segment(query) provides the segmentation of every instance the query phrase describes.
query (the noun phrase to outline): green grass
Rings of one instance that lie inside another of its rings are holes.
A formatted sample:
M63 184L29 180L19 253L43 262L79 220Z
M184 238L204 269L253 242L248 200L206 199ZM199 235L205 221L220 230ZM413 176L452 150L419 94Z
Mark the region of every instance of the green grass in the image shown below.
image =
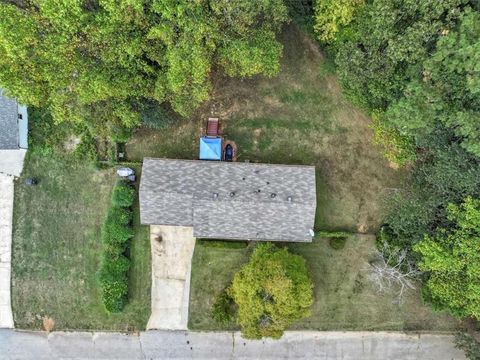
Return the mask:
M132 241L130 253L132 265L129 275L129 303L121 314L110 315L104 310L95 278L101 255L100 229L106 215L116 175L114 169L98 171L88 164L63 158L41 157L32 153L26 159L23 175L16 183L14 217L12 296L15 323L18 328L41 329L43 317L51 317L55 322L55 329L98 329L128 331L144 329L150 312L150 247L147 227L139 225L138 201L135 205L134 212L135 237ZM24 186L23 181L28 175L38 178L39 184L34 187Z
M192 267L189 316L189 328L199 330L230 330L237 329L235 323L223 324L218 324L212 319L211 312L216 297L228 286L239 267L248 260L249 247L235 248L215 247L209 246L205 243L197 241L192 262Z
M445 313L436 313L421 302L419 289L409 293L400 304L396 303L396 292L380 294L368 278L369 261L375 249L375 237L370 235L352 235L346 240L344 248L336 250L331 247L327 238L316 238L312 244L295 243L287 245L291 251L305 258L314 283L314 302L311 316L294 324L290 329L331 330L393 330L406 331L410 330L449 331L459 328L459 323ZM189 328L196 330L210 330L237 329L235 324L220 325L213 320L211 312L215 298L231 281L236 271L247 261L251 247L240 249L219 249L197 244L192 262L192 282L190 300L190 315Z

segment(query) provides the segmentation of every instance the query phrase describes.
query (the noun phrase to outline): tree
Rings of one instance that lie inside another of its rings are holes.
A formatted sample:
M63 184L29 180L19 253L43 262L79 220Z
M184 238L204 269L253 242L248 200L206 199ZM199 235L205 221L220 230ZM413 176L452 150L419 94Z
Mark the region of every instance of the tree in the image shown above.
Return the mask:
M317 0L314 7L315 15L315 21L314 28L320 40L326 42L332 42L335 38L341 27L344 27L351 22L358 7L364 4L364 0Z
M402 303L404 295L410 290L415 290L415 282L420 274L420 271L416 268L415 264L408 259L406 250L401 250L397 248L391 248L387 243L383 243L383 248L375 253L375 258L370 261L370 273L368 277L377 289L378 293L396 292L396 303Z
M416 77L421 71L423 63L429 56L441 32L451 30L462 9L470 1L466 0L445 0L440 2L436 0L375 0L359 10L349 30L350 35L338 45L338 52L336 56L337 71L347 95L358 104L370 110L385 110L391 102L402 97L403 91L412 77Z
M182 115L188 115L202 102L208 98L211 86L210 73L218 64L230 75L249 76L257 74L272 76L278 72L282 48L276 39L276 33L287 19L287 11L282 0L261 0L253 2L238 0L161 1L133 0L124 1L108 0L93 1L73 0L29 0L17 3L0 3L0 83L23 103L48 108L57 122L69 120L78 123L87 122L93 131L110 130L120 126L131 128L140 123L140 116L135 104L143 99L160 102L169 102L175 111Z
M424 240L415 246L414 250L420 253L421 257L419 264L420 269L429 273L428 279L425 285L426 299L439 309L446 309L459 318L472 317L480 321L480 200L467 197L461 206L450 204L448 208L448 218L452 225L444 228L439 228L434 236L425 236Z
M478 66L480 62L480 13L467 10L461 17L459 27L454 31L444 31L437 43L435 51L430 58L425 61L422 78L414 79L405 89L405 96L394 103L387 111L386 118L405 134L420 136L433 130L435 122L441 122L445 126L453 129L456 135L462 139L462 147L480 157L480 70Z
M305 261L301 256L290 254L286 248L280 249L269 243L264 243L257 246L253 252L249 262L236 274L229 290L231 296L234 300L238 307L237 323L241 326L242 334L247 338L256 338L267 337L280 338L288 325L297 320L309 315L309 309L313 302L313 296L312 291L313 285L309 277Z

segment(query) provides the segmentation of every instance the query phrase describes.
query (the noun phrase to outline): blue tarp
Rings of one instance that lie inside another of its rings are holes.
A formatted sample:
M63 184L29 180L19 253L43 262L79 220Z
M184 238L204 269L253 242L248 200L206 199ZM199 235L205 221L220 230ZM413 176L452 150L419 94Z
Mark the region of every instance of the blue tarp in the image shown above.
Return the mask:
M199 155L200 160L221 160L222 156L222 138L215 138L201 137L200 140L200 157Z

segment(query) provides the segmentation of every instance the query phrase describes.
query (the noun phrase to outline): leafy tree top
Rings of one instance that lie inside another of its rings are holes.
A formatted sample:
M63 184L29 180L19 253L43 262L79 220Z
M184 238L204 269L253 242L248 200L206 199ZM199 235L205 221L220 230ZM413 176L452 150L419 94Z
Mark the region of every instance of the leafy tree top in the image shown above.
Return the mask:
M414 250L421 254L422 259L419 265L420 269L428 272L429 278L426 284L427 297L432 304L440 309L447 309L453 314L461 318L470 317L480 320L480 200L467 197L461 206L450 204L448 208L448 218L452 225L446 228L440 228L435 236L425 236L424 240L415 246Z
M92 104L95 116L108 118L112 122L132 127L138 123L139 117L132 107L133 100L144 98L170 103L175 111L183 115L189 114L203 101L208 98L210 87L210 73L218 64L230 75L250 76L256 74L275 75L278 71L282 47L276 40L275 34L287 19L287 11L282 0L245 1L241 0L166 0L130 0L126 1L102 0L95 1L75 0L29 0L16 3L0 3L0 83L22 102L30 105L47 106L58 121L67 120L82 122L92 116Z
M293 322L310 314L309 309L313 302L312 290L313 286L308 273L305 261L301 256L290 254L286 248L280 249L269 243L264 243L257 246L253 252L249 262L236 274L230 289L230 294L238 306L237 322L241 326L243 335L248 338L256 338L267 337L280 338L287 326Z

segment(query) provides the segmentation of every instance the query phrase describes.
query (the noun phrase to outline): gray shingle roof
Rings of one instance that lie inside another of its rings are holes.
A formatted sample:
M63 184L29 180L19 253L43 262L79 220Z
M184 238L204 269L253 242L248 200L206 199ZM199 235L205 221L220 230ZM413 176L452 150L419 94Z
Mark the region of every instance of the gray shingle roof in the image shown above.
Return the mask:
M310 231L314 224L316 201L315 170L314 166L293 166L261 164L159 159L144 158L140 189L141 224L193 226L196 238L297 241L311 241Z
M3 96L3 91L0 87L0 149L19 149L18 126L18 106L16 100Z

